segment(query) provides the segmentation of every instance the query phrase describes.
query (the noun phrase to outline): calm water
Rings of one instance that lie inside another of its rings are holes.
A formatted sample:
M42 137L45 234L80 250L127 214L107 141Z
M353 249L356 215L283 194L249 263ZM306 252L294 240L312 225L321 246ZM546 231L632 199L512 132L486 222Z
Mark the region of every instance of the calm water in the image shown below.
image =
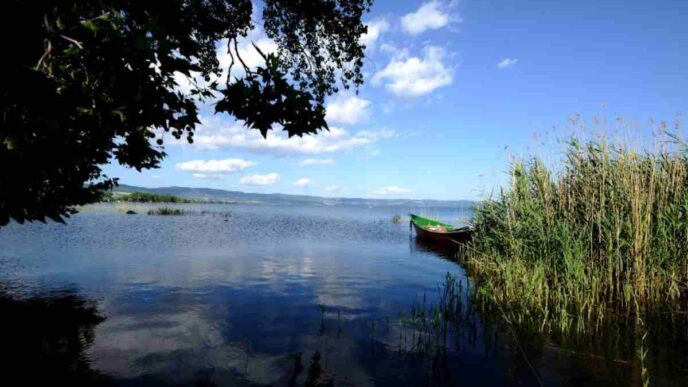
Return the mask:
M447 252L430 248L410 237L408 223L392 224L391 217L411 209L393 208L243 205L181 206L194 212L185 216L126 215L110 204L90 207L70 220L67 226L52 224L11 225L0 230L0 349L4 356L2 377L21 377L27 381L67 379L75 383L98 383L120 385L353 385L357 386L597 384L604 385L627 385L639 382L636 360L618 344L600 355L595 347L582 351L539 338L526 340L478 316L462 330L450 333L441 349L426 352L413 345L421 335L406 323L414 306L436 304L446 272L466 284L464 273ZM669 385L685 377L685 362L671 362L658 380ZM465 210L444 208L421 210L455 224L470 215Z

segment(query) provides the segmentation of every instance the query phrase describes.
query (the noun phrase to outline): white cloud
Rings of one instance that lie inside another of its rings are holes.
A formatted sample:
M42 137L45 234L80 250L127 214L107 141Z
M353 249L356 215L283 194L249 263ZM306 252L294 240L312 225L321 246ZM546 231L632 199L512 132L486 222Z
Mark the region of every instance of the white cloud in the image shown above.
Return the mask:
M192 78L180 72L174 72L174 80L177 86L174 88L179 91L187 95L194 87L193 81L198 82L197 77L197 73L192 73Z
M231 72L233 76L241 78L246 74L243 67L236 54L236 48L244 63L251 69L254 70L259 66L264 65L264 60L253 45L255 44L265 55L276 52L278 48L277 44L272 40L266 36L262 28L256 28L248 32L246 37L240 38L237 47L231 44L232 55L228 54L228 50L227 39L223 39L218 42L216 53L222 73L219 77L212 76L210 81L218 81L221 85L226 83L230 64L234 55L234 64ZM206 86L207 82L202 78L198 72L191 72L191 78L179 72L175 72L174 79L177 85L176 89L184 93L189 93L194 87L194 82L201 86Z
M307 158L309 159L305 159L300 162L299 161L299 165L304 166L317 165L334 164L335 160L330 158L328 159L321 159Z
M384 19L379 19L366 23L368 29L367 33L362 35L360 39L361 43L365 45L367 49L372 49L379 38L381 34L389 30L390 24Z
M343 187L335 185L327 185L329 186L325 186L324 189L327 192L343 192L345 189Z
M240 184L247 185L271 185L276 183L279 178L279 174L275 173L268 173L270 174L263 175L255 174L242 177L239 181Z
M240 40L238 47L239 54L244 63L252 70L264 65L264 60L253 45L255 44L265 55L278 51L278 46L274 41L265 36L262 30L254 30L245 38ZM219 46L218 55L220 66L223 70L223 75L220 79L221 84L226 82L226 71L231 63L232 57L227 50L227 40L222 40ZM232 76L241 77L245 74L243 67L236 54L233 44L231 48L234 56L234 65L232 69Z
M328 103L327 108L326 120L329 122L345 124L355 124L368 117L369 113L370 101L354 96L346 98L339 97Z
M228 176L224 174L214 174L196 173L191 174L194 178L205 179L215 180L226 179Z
M358 147L370 145L383 138L389 138L390 130L370 131L351 133L341 128L331 127L329 131L323 131L315 135L294 136L290 138L280 129L270 131L265 139L255 130L246 128L238 122L229 123L215 116L211 117L200 117L203 124L198 127L195 133L193 147L200 150L211 150L228 149L241 150L263 154L267 153L279 156L290 156L302 154L324 154L350 150ZM173 142L180 145L185 143L181 142Z
M404 31L410 34L415 35L419 34L427 30L432 30L441 28L446 26L454 20L461 20L451 14L451 9L454 5L454 2L446 3L434 0L423 4L417 10L402 17L401 24Z
M253 162L242 159L231 159L217 160L194 160L177 163L175 166L176 169L184 171L190 171L202 173L230 173L240 171L255 165L257 165Z
M413 57L408 57L404 54L393 58L387 66L375 74L371 80L374 85L382 85L395 95L405 97L418 97L429 93L438 88L451 84L453 80L452 72L444 65L443 60L446 55L445 51L441 48L436 46L429 46L424 49L423 58Z
M373 192L376 194L382 195L391 194L403 194L409 193L413 192L409 189L400 187L392 186L385 186Z
M299 187L303 187L307 186L311 184L311 180L307 178L301 178L299 179L293 183L293 185Z
M383 43L380 47L381 51L390 55L399 56L407 56L408 54L408 49L406 48L400 47L394 44L388 43Z
M514 65L518 62L518 59L514 58L505 58L499 62L497 66L498 69L504 69L510 67Z

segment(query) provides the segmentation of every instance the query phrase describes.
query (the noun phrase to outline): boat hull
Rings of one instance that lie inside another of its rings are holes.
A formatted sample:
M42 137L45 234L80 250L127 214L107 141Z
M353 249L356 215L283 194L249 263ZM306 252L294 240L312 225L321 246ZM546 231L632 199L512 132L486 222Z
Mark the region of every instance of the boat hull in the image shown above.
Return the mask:
M467 242L471 240L471 231L461 230L463 231L449 232L434 232L426 229L413 222L412 223L415 230L417 238L425 241L442 244L450 246L455 246L459 244Z

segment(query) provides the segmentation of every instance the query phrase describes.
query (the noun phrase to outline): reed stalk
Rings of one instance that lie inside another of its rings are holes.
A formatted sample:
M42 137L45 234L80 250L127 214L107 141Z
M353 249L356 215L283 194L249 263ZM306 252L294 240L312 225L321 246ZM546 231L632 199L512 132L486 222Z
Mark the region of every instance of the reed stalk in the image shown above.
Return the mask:
M476 210L473 221L476 229L473 242L465 247L461 255L476 284L475 297L485 305L504 308L512 319L535 321L543 330L594 332L608 322L621 319L639 321L649 313L685 310L688 279L688 158L682 149L674 149L662 142L652 151L633 150L624 144L614 144L601 137L585 142L573 138L568 143L562 165L555 173L537 158L514 162L510 171L511 183L496 199L483 202Z

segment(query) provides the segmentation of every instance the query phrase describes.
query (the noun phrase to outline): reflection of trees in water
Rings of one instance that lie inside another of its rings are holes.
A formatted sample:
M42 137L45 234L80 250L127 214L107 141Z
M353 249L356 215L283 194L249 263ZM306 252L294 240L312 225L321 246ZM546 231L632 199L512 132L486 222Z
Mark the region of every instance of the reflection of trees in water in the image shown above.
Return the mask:
M28 385L43 381L52 385L81 385L106 384L106 378L98 372L90 368L89 361L85 353L93 342L94 336L94 328L104 320L98 313L93 303L79 296L73 291L64 291L46 296L26 298L17 298L0 292L0 337L3 367L2 378Z
M468 282L448 276L439 288L439 297L433 304L422 299L414 301L410 312L396 319L369 320L365 332L370 335L370 353L365 359L381 359L380 365L403 371L407 365L411 371L416 363L424 368L424 385L445 385L457 382L457 369L470 374L471 369L461 365L465 352L482 352L486 362L495 366L494 374L507 374L507 383L535 385L541 377L546 384L556 384L564 379L573 384L638 385L640 368L635 354L634 327L617 325L606 328L593 342L578 337L553 337L524 322L507 321L499 315L480 308L461 296L470 291ZM56 293L41 297L19 298L0 292L0 342L3 360L0 366L2 380L21 381L2 385L80 385L109 384L110 380L91 367L86 352L93 343L95 327L103 321L92 302L71 291ZM339 312L319 304L319 322L313 336L326 342L317 351L300 353L291 356L287 367L276 385L313 387L335 385L335 377L341 383L341 377L327 360L333 348L327 345L327 338L339 337L342 329ZM685 321L646 322L656 331L651 331L646 343L649 350L648 363L652 380L668 384L685 382L688 365L688 335ZM212 370L205 374L200 371L191 382L200 385L212 386L227 377L247 385L252 384L240 375L222 375ZM126 381L122 383L167 385L155 375ZM483 378L485 370L477 370L476 375Z
M408 343L407 336L411 338L410 345L406 345L406 352L415 356L420 354L431 361L431 377L441 379L443 371L441 365L447 358L448 351L480 343L487 356L502 360L503 369L511 382L528 384L545 383L541 373L555 374L555 380L568 380L573 384L601 384L613 386L643 385L643 367L647 368L650 380L657 383L687 385L688 379L688 314L677 316L662 314L652 315L645 321L597 326L582 334L558 334L544 330L542 321L510 312L508 304L491 309L474 301L469 277L455 279L448 275L440 289L439 301L432 306L415 300L405 322L411 329L405 329L404 345ZM410 249L433 252L441 258L457 262L456 252L445 247L425 243L419 240L411 240ZM647 352L645 364L640 363L640 351ZM646 341L641 339L647 333Z

